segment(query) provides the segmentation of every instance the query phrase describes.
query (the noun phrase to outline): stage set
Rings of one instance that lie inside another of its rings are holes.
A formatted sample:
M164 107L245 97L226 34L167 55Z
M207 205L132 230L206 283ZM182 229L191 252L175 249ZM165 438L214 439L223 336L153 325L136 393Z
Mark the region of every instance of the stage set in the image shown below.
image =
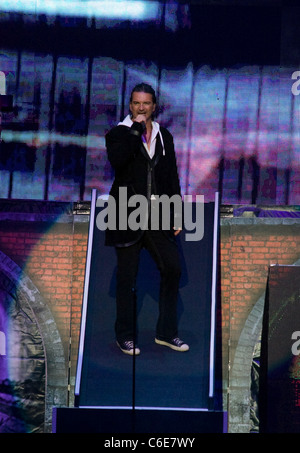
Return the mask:
M294 1L249 1L242 8L237 0L151 1L133 0L42 2L25 0L0 2L0 105L1 109L0 182L0 433L94 433L127 434L151 433L163 437L164 433L300 433L300 380L298 366L300 351L300 49L297 42L300 8ZM203 233L191 240L189 224L177 238L182 269L178 303L179 334L191 347L184 354L154 343L158 312L159 272L146 250L142 251L137 282L136 312L141 355L125 356L115 342L116 255L114 248L103 245L105 233L97 223L114 177L105 149L105 134L128 114L130 90L140 81L152 85L157 95L157 121L173 134L182 195L189 195L194 228ZM197 217L197 197L203 196L201 215Z

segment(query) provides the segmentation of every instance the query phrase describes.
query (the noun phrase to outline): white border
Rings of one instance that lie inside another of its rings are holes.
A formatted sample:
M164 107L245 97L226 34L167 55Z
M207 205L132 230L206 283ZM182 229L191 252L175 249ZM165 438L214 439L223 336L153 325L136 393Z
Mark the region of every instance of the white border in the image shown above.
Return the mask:
M94 225L95 213L97 190L92 188L91 204L88 240L87 251L86 266L84 287L83 298L83 302L81 319L80 336L79 345L77 366L75 388L75 396L79 395L81 379L82 365L83 361L84 345L86 325L87 310L90 276L91 261L93 241Z
M215 329L216 307L217 280L217 267L218 255L217 257L218 249L218 230L219 208L219 194L217 191L215 194L214 219L213 244L213 253L212 276L211 301L211 322L210 345L210 353L209 376L209 397L213 397L214 393L214 380L215 358Z
M162 407L142 406L135 406L134 409L137 410L146 410L175 411L197 412L207 412L210 410L207 408L201 408L169 407ZM80 409L112 409L121 410L119 409L126 410L131 410L134 408L131 406L80 406Z

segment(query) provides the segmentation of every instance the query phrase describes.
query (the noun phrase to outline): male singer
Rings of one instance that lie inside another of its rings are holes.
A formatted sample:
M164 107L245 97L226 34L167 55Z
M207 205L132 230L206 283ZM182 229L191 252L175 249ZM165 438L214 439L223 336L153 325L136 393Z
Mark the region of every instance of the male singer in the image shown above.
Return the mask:
M156 93L150 85L141 82L133 88L130 99L130 114L106 135L106 145L108 158L115 172L115 177L109 194L114 198L118 207L120 200L120 190L126 191L127 199L134 195L143 195L151 204L151 197L165 195L170 197L175 194L180 195L180 187L177 169L173 138L169 131L153 120L156 107ZM161 229L141 229L106 229L106 245L116 247L117 261L116 303L117 310L115 326L116 340L119 347L125 354L134 355L140 354L140 350L137 345L136 330L135 297L136 276L138 271L139 255L142 248L146 248L155 262L160 272L159 315L156 327L155 344L163 345L177 351L187 351L190 347L178 338L177 323L177 300L181 268L176 239L176 235L180 232L171 225L169 230ZM128 217L131 212L128 207Z

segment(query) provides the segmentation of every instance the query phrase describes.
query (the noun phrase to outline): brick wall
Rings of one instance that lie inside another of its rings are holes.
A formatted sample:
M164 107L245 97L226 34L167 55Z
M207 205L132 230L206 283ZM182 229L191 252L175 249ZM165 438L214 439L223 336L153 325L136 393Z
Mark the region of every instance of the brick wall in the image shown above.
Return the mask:
M18 265L26 273L37 288L51 311L64 349L65 365L70 387L65 386L65 395L60 398L53 396L53 403L59 406L61 399L63 406L66 400L72 405L73 399L78 347L84 279L86 251L88 231L88 216L79 216L67 214L62 221L58 216L50 222L48 216L43 216L43 221L39 221L39 216L33 216L33 220L27 221L28 216L24 215L19 219L14 215L9 214L9 220L0 222L0 250Z
M256 221L250 223L240 219L222 220L221 235L221 268L223 339L226 331L228 340L230 334L231 345L238 340L242 328L254 304L265 290L269 266L275 264L294 264L300 257L300 246L299 223L292 220L288 223L281 220L274 220L268 224Z
M266 288L268 269L270 264L294 264L300 257L300 219L266 219L222 218L221 223L221 242L220 246L221 268L221 305L220 309L222 350L219 358L222 362L222 377L224 408L229 410L229 422L231 431L249 430L249 391L250 375L245 370L251 366L252 352L259 335L259 319L254 320L258 325L253 326L245 348L240 344L244 329L258 301L263 295ZM88 226L88 215L78 215L68 212L63 218L58 216L50 221L47 216L42 220L38 217L28 220L25 214L19 218L13 216L2 218L0 225L0 250L20 266L34 283L47 303L53 315L63 343L66 363L70 361L69 394L69 404L73 405L73 390L75 375L83 290ZM238 366L237 351L245 362ZM262 309L258 308L258 319L262 314ZM243 401L238 397L243 394Z
M264 295L266 288L269 265L275 265L294 264L300 259L300 221L293 219L260 219L232 218L230 219L222 219L221 232L221 270L222 302L221 310L222 322L222 343L223 383L227 385L227 390L224 386L224 397L227 401L229 414L229 426L231 432L248 432L252 424L250 417L250 377L252 356L254 348L259 343L263 310Z
M14 223L13 231L9 231L10 224L0 227L0 250L7 255L23 269L40 291L42 295L47 302L53 314L65 348L66 358L68 355L67 345L69 341L72 286L73 262L73 243L72 230L70 225L49 225L48 228L43 224L32 222L25 222L20 225Z

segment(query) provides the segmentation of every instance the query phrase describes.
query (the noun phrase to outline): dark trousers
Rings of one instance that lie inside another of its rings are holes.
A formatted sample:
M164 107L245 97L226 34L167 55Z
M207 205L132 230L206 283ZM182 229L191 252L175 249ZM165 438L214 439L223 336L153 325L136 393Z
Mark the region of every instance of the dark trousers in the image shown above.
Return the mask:
M179 284L181 273L181 265L177 245L175 241L171 241L162 231L149 231L147 230L140 241L127 247L117 247L117 276L116 299L117 313L115 326L116 338L118 341L131 340L136 340L136 279L138 270L140 253L143 247L146 248L154 260L160 272L159 309L159 315L156 327L156 337L162 340L169 340L177 336L177 304Z

